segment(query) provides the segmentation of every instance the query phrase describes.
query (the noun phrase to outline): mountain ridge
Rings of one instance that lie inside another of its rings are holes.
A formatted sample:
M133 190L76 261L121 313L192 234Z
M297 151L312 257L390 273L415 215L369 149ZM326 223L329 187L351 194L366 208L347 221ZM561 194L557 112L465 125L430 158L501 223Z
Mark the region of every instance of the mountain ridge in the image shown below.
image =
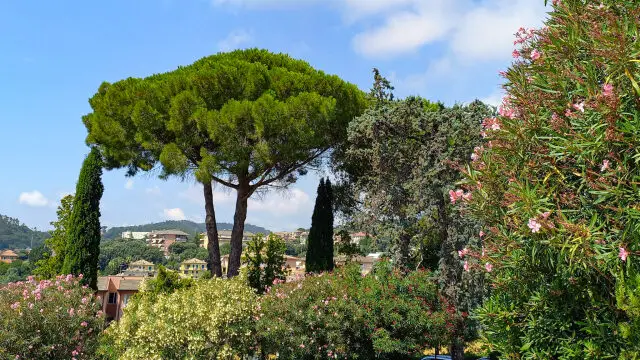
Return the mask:
M126 226L121 226L108 228L103 237L104 240L111 240L120 237L123 231L138 231L143 232L157 230L163 230L174 229L183 231L190 234L193 234L206 232L206 225L203 223L198 223L188 220L169 220L161 222L140 225ZM245 224L245 231L255 233L261 233L268 234L270 231L262 227L250 224ZM218 230L231 230L234 224L224 223L217 223Z
M15 218L0 214L0 250L7 249L23 249L31 246L36 247L42 244L49 236L49 232L34 231L26 225Z

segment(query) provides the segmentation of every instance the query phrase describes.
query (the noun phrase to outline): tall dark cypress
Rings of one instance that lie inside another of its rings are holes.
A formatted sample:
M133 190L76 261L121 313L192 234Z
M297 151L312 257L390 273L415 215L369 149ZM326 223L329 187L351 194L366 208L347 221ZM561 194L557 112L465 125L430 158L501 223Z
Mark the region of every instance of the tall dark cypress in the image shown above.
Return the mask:
M308 238L306 260L306 271L311 272L332 271L334 266L333 259L333 215L331 182L328 180L321 179L318 189L314 210L312 217L312 223Z
M323 246L322 253L324 261L323 269L329 271L333 270L334 266L333 255L334 257L333 227L334 216L333 213L333 198L332 185L329 179L326 179L324 186L324 197L323 209L324 213L323 220Z
M322 271L322 249L323 245L322 240L322 226L324 213L323 208L323 204L325 196L325 186L324 179L321 179L317 191L317 195L314 208L311 227L307 241L306 264L306 272L317 272Z
M76 188L72 212L69 221L67 236L66 253L63 265L62 272L66 274L84 274L84 283L97 290L97 276L99 249L101 235L100 230L100 211L99 207L104 188L101 180L103 163L100 153L96 148L92 148L90 153L85 159L82 166Z

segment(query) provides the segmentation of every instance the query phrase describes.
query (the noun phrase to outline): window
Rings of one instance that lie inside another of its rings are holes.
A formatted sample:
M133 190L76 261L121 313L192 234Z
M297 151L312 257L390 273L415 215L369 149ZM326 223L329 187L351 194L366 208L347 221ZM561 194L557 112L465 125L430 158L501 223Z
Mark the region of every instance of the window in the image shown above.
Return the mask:
M152 268L150 265L148 269L150 272L152 269Z
M186 270L184 270L184 274L188 274L188 271Z
M115 304L117 300L117 293L109 293L108 300L108 304Z
M201 269L204 269L205 267L205 265L203 265L202 264Z

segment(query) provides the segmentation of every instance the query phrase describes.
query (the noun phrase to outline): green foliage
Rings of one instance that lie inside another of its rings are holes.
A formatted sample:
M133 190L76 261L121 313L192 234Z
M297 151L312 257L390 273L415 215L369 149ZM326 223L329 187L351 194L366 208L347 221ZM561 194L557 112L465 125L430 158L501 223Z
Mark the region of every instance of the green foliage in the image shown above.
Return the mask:
M248 199L256 190L272 185L285 186L292 183L311 166L317 165L328 150L346 137L346 126L366 105L364 94L353 85L314 69L307 63L282 54L273 54L265 50L251 49L213 55L171 72L151 76L143 79L129 78L113 84L103 83L90 102L93 112L82 118L89 134L86 142L98 145L104 155L107 168L127 167L130 174L152 169L159 161L163 178L174 174L181 177L192 176L204 184L213 181L238 191L238 204L234 220L229 276L235 276L240 265L241 245Z
M306 264L306 272L316 272L329 271L333 270L334 264L333 223L334 219L333 210L333 196L331 183L329 179L321 179L318 187L316 200L312 217L312 222L307 241Z
M577 0L564 0L556 3L543 29L518 31L517 61L505 72L507 94L499 110L500 116L484 120L488 144L478 150L462 187L473 195L468 208L487 225L483 257L478 249L468 263L473 270L487 263L494 264L492 296L477 314L487 340L507 359L631 359L640 357L640 346L636 335L637 304L632 295L640 263L638 259L640 226L638 211L640 169L638 162L640 124L638 120L638 76L640 65L637 61L640 45L637 40L640 17L637 1L605 0L597 3Z
M256 234L248 244L245 256L247 279L249 285L256 290L258 294L262 294L270 286L275 283L284 282L286 278L285 261L284 257L286 246L283 239L274 234L269 234L266 239L262 234Z
M350 234L346 230L342 230L338 233L339 239L337 246L337 250L338 254L343 255L349 260L356 256L360 255L365 256L366 254L362 251L360 246L352 241Z
M301 257L306 257L307 245L305 244L298 244L290 242L286 242L286 247L285 254L290 256Z
M11 282L15 282L25 280L32 273L33 269L32 263L28 261L16 260L10 264L2 262L0 262L0 284L6 284Z
M255 343L254 322L257 299L253 290L244 283L244 279L223 280L215 278L210 280L199 280L193 286L157 296L149 296L144 289L129 302L120 321L107 329L102 349L104 353L119 359L228 359L239 358L252 352L250 348Z
M35 231L23 224L21 224L19 220L4 215L0 215L0 250L5 249L13 249L26 248L30 247L33 239L33 247L40 245L49 235L45 232Z
M100 217L100 202L104 189L101 178L103 162L98 149L94 147L84 161L80 173L66 230L67 236L62 272L76 275L83 274L84 280L91 288L96 289L97 285L98 262L101 236Z
M390 263L382 263L368 276L362 277L358 266L345 266L333 273L309 277L301 281L275 286L260 300L260 313L256 328L263 354L279 354L281 358L294 359L403 359L414 358L427 348L447 342L453 321L458 321L454 309L448 306L437 294L437 283L430 273L422 271L412 272L407 276L391 269Z
M158 248L149 246L142 240L129 240L118 239L101 243L98 265L101 271L105 272L105 274L110 274L114 271L120 272L120 264L128 264L134 261L141 260L145 260L157 264L164 264L166 261L163 251ZM112 262L110 270L106 270Z
M62 274L62 269L66 254L66 249L68 236L69 224L72 212L74 199L73 195L67 195L61 199L61 203L58 207L57 212L57 220L50 223L54 228L51 232L51 237L45 240L45 246L47 254L43 259L35 262L36 268L34 274L41 278L49 279Z
M176 272L168 270L163 266L161 264L158 268L158 272L155 277L145 282L144 292L146 297L155 297L161 294L170 294L178 290L186 289L194 285L194 280L189 278L183 278Z
M94 352L98 344L98 336L104 324L104 318L99 314L100 304L93 295L93 290L80 286L80 278L60 276L56 279L37 282L30 278L28 282L14 283L0 287L0 359L94 359Z

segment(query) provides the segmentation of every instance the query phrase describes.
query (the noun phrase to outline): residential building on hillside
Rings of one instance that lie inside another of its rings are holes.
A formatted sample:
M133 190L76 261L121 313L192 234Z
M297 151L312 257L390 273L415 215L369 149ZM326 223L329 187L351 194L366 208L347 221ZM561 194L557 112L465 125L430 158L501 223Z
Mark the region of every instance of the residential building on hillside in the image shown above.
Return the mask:
M306 243L306 241L308 237L308 232L306 231L293 231L291 232L275 232L274 234L280 237L286 242L295 242Z
M126 232L122 232L121 237L122 239L137 240L145 240L151 232L144 232L124 231Z
M141 284L145 277L135 276L121 276L117 275L113 276L98 277L97 284L98 289L96 294L102 302L102 310L106 317L107 321L118 320L122 317L123 311L133 294L137 293Z
M160 230L158 231L153 231L149 233L147 240L148 245L159 248L164 252L165 256L169 256L169 248L173 243L180 242L186 242L188 239L188 234L182 231L178 230Z
M127 270L131 271L148 272L154 272L156 269L154 264L145 260L139 260L133 262L129 264L129 266Z
M6 250L0 251L0 262L9 263L11 263L19 259L19 256L13 251L8 249Z
M218 230L219 245L225 244L229 244L231 240L231 236L232 230ZM200 247L207 248L209 242L208 237L206 233L202 233L200 241ZM243 236L243 245L247 243L251 240L254 235L253 233L244 231Z
M181 263L179 273L182 277L199 278L203 272L207 270L207 264L205 261L195 258L186 260Z

